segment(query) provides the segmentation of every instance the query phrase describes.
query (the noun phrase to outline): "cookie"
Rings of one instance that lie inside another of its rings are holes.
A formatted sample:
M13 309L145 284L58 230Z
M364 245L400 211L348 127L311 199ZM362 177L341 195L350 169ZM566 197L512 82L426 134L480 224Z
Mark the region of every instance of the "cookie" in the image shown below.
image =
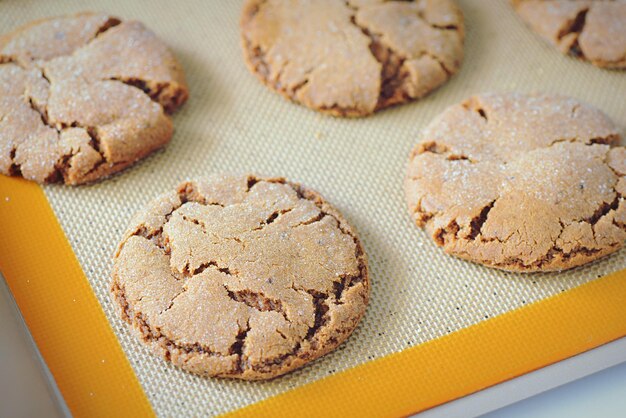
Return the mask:
M184 103L188 94L181 67L167 47L138 21L123 21L105 14L83 13L77 15L40 20L22 27L0 38L0 174L21 176L40 183L61 182L73 185L94 181L123 169L169 142L173 129L169 115Z
M514 7L523 20L534 30L563 52L589 61L599 67L626 69L626 0L513 0Z
M340 214L315 192L280 178L259 178L251 175L238 177L220 177L184 183L176 191L160 196L134 218L115 255L112 291L121 308L121 317L131 324L142 342L166 360L190 372L205 376L215 376L253 380L273 378L299 367L333 350L351 334L364 314L369 294L369 281L366 257L356 234Z
M417 225L426 229L434 241L448 254L499 269L524 272L562 270L585 264L618 250L626 238L626 148L613 145L620 141L618 130L601 111L571 98L555 95L527 95L508 93L479 95L447 109L423 131L420 142L412 151L404 187L410 213Z
M243 9L241 24L243 51L249 69L261 79L264 84L291 100L318 111L336 116L357 117L371 114L376 111L422 97L445 82L459 70L462 61L464 32L463 17L453 0L384 1L380 0L248 0Z

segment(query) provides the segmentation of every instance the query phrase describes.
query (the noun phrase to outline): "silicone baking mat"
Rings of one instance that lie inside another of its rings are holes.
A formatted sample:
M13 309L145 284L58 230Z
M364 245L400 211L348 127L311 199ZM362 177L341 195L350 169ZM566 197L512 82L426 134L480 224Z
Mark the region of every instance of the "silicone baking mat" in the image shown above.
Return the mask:
M192 97L174 117L175 133L169 146L117 176L93 185L72 188L54 185L42 187L17 179L0 176L0 266L41 351L74 416L119 415L200 416L226 413L277 416L287 414L396 416L426 409L570 356L626 335L626 250L585 267L561 273L524 275L497 271L445 256L409 219L401 188L408 156L421 131L440 111L476 93L489 91L556 92L573 96L602 109L624 130L626 126L626 73L603 70L560 54L522 24L506 0L458 0L466 21L465 61L459 74L438 90L418 102L384 111L366 119L350 120L327 117L290 103L267 89L244 67L238 25L242 3L238 1L4 1L0 1L0 32L6 32L33 19L87 10L103 11L127 19L140 19L170 45L185 69ZM247 382L199 378L171 366L147 352L118 317L109 291L112 254L132 214L154 197L184 180L217 172L248 173L287 177L322 192L358 230L370 259L372 294L367 314L351 338L335 352L299 370L268 382Z

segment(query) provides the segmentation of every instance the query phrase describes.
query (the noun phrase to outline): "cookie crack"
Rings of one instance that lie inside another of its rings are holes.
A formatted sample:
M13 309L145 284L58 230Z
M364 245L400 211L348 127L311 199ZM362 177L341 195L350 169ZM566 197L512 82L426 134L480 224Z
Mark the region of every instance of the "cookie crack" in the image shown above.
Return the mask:
M420 19L431 27L431 28L441 30L458 30L459 28L458 26L453 24L447 25L442 25L434 23L428 20L426 15L423 10L416 10L416 13ZM415 3L415 0L397 0L399 1L403 1L411 3Z
M306 335L303 340L296 343L292 349L288 352L273 358L264 361L258 364L249 366L253 370L262 372L270 370L272 366L283 363L288 359L292 357L298 357L306 359L310 354L308 353L309 349L317 350L319 342L315 338L319 334L319 330L323 328L328 320L328 315L329 307L326 301L329 296L313 289L299 289L294 287L294 290L305 292L311 295L315 311L315 317L314 322L309 328ZM302 348L305 341L308 344L309 348Z
M162 231L162 227L156 230L149 231L145 225L141 225L135 230L131 236L140 236L148 240L161 250L163 251L163 253L169 256L171 253L171 249L169 245L169 242L163 239ZM122 249L127 240L120 246L117 256Z
M478 216L473 219L470 223L470 232L467 239L473 240L481 234L483 225L485 224L488 218L489 213L495 205L496 199L494 199L486 206L482 209Z
M32 62L26 61L25 62L24 57L13 55L8 55L0 53L0 65L7 64L13 64L19 67L23 70L28 71L32 69L33 67L37 68L37 64Z
M90 174L96 170L102 165L108 162L108 159L105 154L101 148L101 139L98 132L97 128L92 126L81 126L75 122L71 125L83 128L86 132L90 138L89 144L91 148L100 154L101 160L95 164L87 173L86 175Z
M584 145L590 146L597 145L609 145L614 142L615 138L614 136L608 136L606 137L596 137L583 140L577 137L567 138L558 138L551 141L545 148L549 148L558 144L563 143L580 143Z
M358 23L356 18L356 14L359 10L358 6L351 5L348 0L344 0L345 5L354 12L349 21L362 32L366 36L370 39L369 49L372 55L381 65L381 86L375 110L379 110L418 97L412 97L406 88L406 83L409 73L404 65L407 59L418 59L424 56L428 56L436 62L446 74L448 79L455 73L448 68L440 57L428 50L421 51L420 55L408 57L404 56L383 41L383 34L373 32L368 28ZM435 25L426 20L422 13L417 12L417 18L429 25L432 29L443 30L458 29L455 25L443 26Z
M229 297L234 301L245 304L247 306L260 312L272 311L281 314L288 323L289 319L287 313L284 308L281 300L277 299L273 299L267 296L262 292L249 289L239 290L232 290L225 285L224 285Z
M428 152L439 155L446 154L450 149L448 145L439 141L433 140L431 141L423 141L419 146L416 151L416 155L420 155L424 153Z
M460 28L456 25L442 25L434 24L430 22L425 19L422 19L429 24L432 28L442 30L449 30L458 31L459 29Z
M333 295L335 300L334 305L341 305L344 303L343 296L346 290L353 287L362 282L362 278L364 273L365 266L363 264L359 263L358 269L359 273L357 274L352 274L344 275L340 276L340 280L333 282Z
M183 221L191 223L200 227L201 232L205 235L214 237L220 240L228 241L229 240L234 241L240 244L245 248L246 244L237 236L227 237L218 235L212 232L209 232L207 227L205 223L201 220L185 215L180 216L183 220ZM215 206L221 206L220 204ZM206 205L209 206L214 206L212 205Z
M114 27L119 25L123 22L121 20L115 17L109 16L107 20L100 26L92 38L86 41L84 44L67 54L57 55L52 59L64 56L68 56L70 57L75 55L79 51L89 46L91 43Z
M90 138L89 142L89 146L100 155L100 160L94 163L94 164L90 169L86 171L83 177L87 177L99 169L103 165L108 163L109 161L105 154L101 149L101 141L96 127L83 125L75 121L69 124L63 123L53 127L60 132L69 128L79 128L84 130ZM55 165L55 170L46 181L50 181L51 182L62 179L67 183L67 173L70 167L70 162L71 158L78 154L79 150L72 150L60 158ZM119 161L114 164L123 164L125 161Z
M291 88L293 96L294 95L296 95L300 89L304 88L309 82L309 78L307 77L302 81ZM307 73L305 73L305 76L307 76L313 71L311 70Z
M399 54L390 47L384 44L381 39L381 35L373 33L366 27L359 24L356 19L357 8L351 5L348 1L344 1L347 7L356 12L350 17L350 22L366 36L370 39L369 47L370 51L375 60L381 64L381 70L380 77L381 83L376 106L376 110L399 103L410 98L407 92L402 89L404 82L408 76L408 72L402 73L402 69L406 59Z
M191 273L189 263L187 263L183 269L182 274L187 277L192 277L200 274L210 267L224 274L233 276L237 275L237 272L233 272L227 267L220 267L216 261L210 261L202 263L196 268Z
M253 73L257 75L265 83L272 86L275 90L290 100L295 100L298 92L308 84L310 80L309 77L316 67L307 69L302 75L303 79L293 86L283 85L281 79L286 66L290 63L286 59L282 64L282 66L274 76L270 78L270 68L266 58L266 52L262 49L260 45L253 45L251 41L244 37L243 41L246 48L249 52L246 56L249 66L253 67Z
M329 308L327 303L330 299L330 295L315 289L306 288L301 286L297 286L293 282L291 287L294 291L308 294L310 297L315 310L315 319L314 324L310 326L305 337L305 340L310 340L325 323L324 315L328 312Z
M10 156L11 164L9 168L9 175L14 176L22 176L21 168L21 164L20 164L15 161L16 155L17 147L13 146L10 152Z
M116 81L134 88L138 89L144 93L153 101L160 104L159 97L166 85L162 84L157 85L155 89L150 88L147 81L143 79L135 77L121 77L111 77L106 80L112 81Z
M0 65L5 64L11 64L9 63L15 64L21 67L22 68L24 68L15 56L11 55L8 55L0 53Z
M471 163L476 163L477 161L468 156L464 154L454 154L450 153L446 158L446 160L451 161L467 161Z
M618 180L622 177L626 177L626 173L621 173L616 170L612 165L605 161L605 162L607 166L615 175L618 179Z
M101 26L90 41L90 42L97 38L106 32L110 29L121 24L121 20L114 17L109 17L107 21Z
M462 107L469 111L477 113L485 122L488 122L489 118L486 111L482 105L478 101L474 96L461 104Z
M251 328L248 320L246 323L245 327L241 328L235 339L235 341L230 348L229 352L232 356L233 354L238 356L237 365L237 370L240 372L244 371L247 367L247 362L244 356L245 343L249 332Z
M193 353L204 354L219 357L224 357L224 354L211 350L210 347L198 343L192 344L182 344L166 336L160 331L158 327L152 327L147 319L143 314L135 312L131 304L126 297L125 288L116 281L112 285L111 290L121 309L121 316L124 321L132 325L139 333L142 340L147 343L155 344L164 350L166 359L171 362L172 353L182 352L187 355Z
M202 195L199 191L195 189L193 183L188 182L183 185L185 186L178 189L177 193L181 202L171 211L169 215L178 209L183 205L188 202L193 202L208 206L216 206L225 207L225 205L219 202L215 201L208 201L206 197Z
M254 176L248 176L247 180L246 185L247 186L246 193L249 193L252 187L261 181L260 179Z
M64 54L56 55L50 59L45 61L57 58L67 56L72 56L76 54L80 50L90 45L93 41L101 36L112 28L121 24L122 22L121 20L115 17L109 16L107 20L100 26L92 38L87 40L84 44L75 49L68 54ZM9 62L13 62L20 65L19 61L20 61L19 57L12 56L6 55L0 55L0 64L7 62L7 58ZM34 63L36 67L39 64ZM32 58L28 58L29 60Z
M275 211L266 218L265 220L261 221L260 225L257 227L252 229L251 231L260 231L262 230L269 225L273 223L280 217L292 211L294 207L286 209L280 210Z
M412 208L409 209L414 218L414 220L418 226L423 227L435 217L441 213L436 211L434 212L426 211L422 204L424 197L423 195L418 201L414 209ZM410 180L418 180L415 178L411 177Z
M584 28L586 21L586 16L589 10L589 7L578 12L576 16L570 23L570 24L561 29L557 35L557 38L559 42L563 41L566 36L570 35L574 35L573 41L571 43L569 47L568 52L572 55L580 58L584 58L584 55L580 47L578 40L579 37Z
M325 217L329 214L322 211L320 211L317 215L307 220L301 222L293 226L293 228L295 228L303 226L310 225L314 223L319 222Z
M304 290L311 295L313 299L312 301L315 309L315 317L313 325L308 329L306 334L305 339L311 341L315 335L326 323L328 318L326 314L329 310L328 303L327 305L326 300L330 297L323 293L309 289Z
M550 248L540 259L530 263L522 259L515 257L508 257L504 260L499 262L489 262L486 260L482 260L483 263L493 266L497 266L504 267L513 264L523 268L540 268L545 265L551 263L555 258L559 257L561 261L566 261L574 257L581 255L589 257L600 253L603 249L579 245L567 251L560 248L558 242L565 230L566 226L560 218L559 220L561 230L558 237L555 239ZM486 238L480 235L480 231L487 218L489 212L493 207L495 200L489 205L484 208L479 216L472 221L470 235L465 240L471 240L478 239L482 242L491 242L495 241L505 245L508 240L514 233L514 231L505 238L501 239L497 237L492 237ZM578 222L582 221L589 224L592 228L592 232L595 242L595 225L606 216L617 210L620 199L617 195L614 200L610 202L603 202L596 210L592 216L581 220L574 219L572 222ZM447 227L437 231L435 236L440 239L440 245L445 247L449 237L453 235L455 239L459 239L458 234L460 229L456 220L452 220ZM609 249L620 245L619 243L608 244ZM619 227L625 227L619 225L613 219L613 224ZM467 252L459 252L461 253L470 256Z
M461 228L455 218L446 225L441 227L434 231L433 238L439 246L445 247L448 242L452 239L458 238L458 234Z
M612 211L617 211L619 204L619 196L616 192L616 196L612 202L603 202L596 210L593 215L587 218L583 220L593 226L597 224L603 217L607 215Z
M416 157L415 156L423 154L428 152L433 154L445 156L447 161L467 161L473 164L478 163L479 161L463 153L453 152L450 147L446 144L439 141L434 140L432 141L425 141L421 143L417 149L413 152L412 159ZM418 180L414 177L409 177L413 180Z
M161 315L166 312L170 310L173 306L177 298L181 296L183 294L187 292L187 288L185 287L183 287L181 291L174 296L172 298L169 304L166 308L159 312L159 315Z
M160 105L167 114L173 114L182 104L186 99L186 94L183 89L170 82L157 82L135 77L128 77L119 76L115 77L111 77L105 80L112 81L116 81L139 90L156 103ZM171 90L175 91L171 95Z
M321 221L324 217L329 216L337 222L337 226L343 234L350 237L355 245L355 252L357 260L358 260L361 273L359 280L362 282L365 276L367 267L366 268L365 256L359 239L347 229L342 221L338 218L324 209L324 206L319 197L313 196L310 198L306 196L301 187L293 184L289 184L296 192L299 198L311 201L317 206L320 212L316 217L298 224L301 225L309 225ZM364 266L363 270L360 266Z
M448 79L452 77L454 73L451 69L448 68L442 59L438 56L434 54L429 51L423 51L421 55L413 59L419 58L422 56L427 56L431 58L436 61L444 72L445 72Z
M615 135L609 135L611 136L603 137L595 137L590 139L585 142L585 145L591 145L598 144L609 145L616 141L617 140L619 140L619 137Z
M34 98L29 96L27 101L31 109L39 114L40 117L43 125L50 127L58 131L55 127L50 124L48 120L47 110L46 109L42 109L36 104Z

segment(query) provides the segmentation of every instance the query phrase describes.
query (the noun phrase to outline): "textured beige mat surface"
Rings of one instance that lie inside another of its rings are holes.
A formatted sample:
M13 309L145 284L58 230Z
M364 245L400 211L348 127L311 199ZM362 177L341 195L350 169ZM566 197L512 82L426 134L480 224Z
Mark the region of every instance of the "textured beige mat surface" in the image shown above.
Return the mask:
M91 186L72 188L50 185L44 190L155 411L161 416L218 414L234 409L368 361L438 337L549 296L626 267L626 250L587 267L559 274L522 275L499 272L445 256L424 233L411 224L404 201L402 182L409 152L422 128L445 107L483 91L546 91L572 95L605 111L623 131L626 126L626 73L603 70L561 55L523 25L505 0L459 0L467 22L466 58L460 73L440 89L419 102L388 110L367 119L345 120L323 116L290 103L262 86L246 69L241 54L238 25L241 6L240 1L16 1L0 1L0 32L4 32L35 18L87 10L101 10L126 19L140 19L170 45L186 70L191 99L174 118L176 132L170 146L113 178ZM260 383L202 379L181 371L152 356L117 317L109 292L111 256L132 214L153 197L186 179L218 172L246 173L285 176L315 189L337 206L360 233L370 260L373 290L367 315L353 336L339 350L300 370L270 382Z

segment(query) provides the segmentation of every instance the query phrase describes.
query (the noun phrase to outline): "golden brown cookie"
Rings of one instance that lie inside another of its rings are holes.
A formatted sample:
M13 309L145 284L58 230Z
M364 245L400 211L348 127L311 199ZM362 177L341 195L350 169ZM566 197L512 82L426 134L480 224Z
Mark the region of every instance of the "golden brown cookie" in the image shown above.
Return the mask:
M160 196L134 218L115 255L112 291L121 308L122 317L131 324L141 340L156 353L179 367L196 374L253 380L273 378L299 367L333 350L351 334L364 314L369 294L369 282L366 258L357 235L340 214L317 193L280 178L263 179L251 176L217 177L202 181L183 183L176 191Z
M167 47L138 21L123 21L105 14L83 13L78 15L46 19L30 23L0 38L0 174L17 175L41 183L60 181L72 185L93 181L121 170L169 142L173 129L169 114L174 111L187 99L188 93L181 67Z
M626 69L626 0L512 0L518 13L529 26L563 52L589 61L599 67Z
M462 14L452 0L385 1L379 0L247 0L243 10L241 25L244 54L249 68L268 86L291 100L316 110L338 116L364 116L387 107L420 98L442 84L458 71L462 62L464 30Z
M412 152L405 182L405 193L411 215L418 226L425 227L435 242L449 254L500 269L525 272L568 269L600 258L621 248L626 237L626 148L610 146L620 139L616 126L600 111L571 98L554 95L527 95L509 93L480 95L447 109L428 126L421 135L421 141Z

